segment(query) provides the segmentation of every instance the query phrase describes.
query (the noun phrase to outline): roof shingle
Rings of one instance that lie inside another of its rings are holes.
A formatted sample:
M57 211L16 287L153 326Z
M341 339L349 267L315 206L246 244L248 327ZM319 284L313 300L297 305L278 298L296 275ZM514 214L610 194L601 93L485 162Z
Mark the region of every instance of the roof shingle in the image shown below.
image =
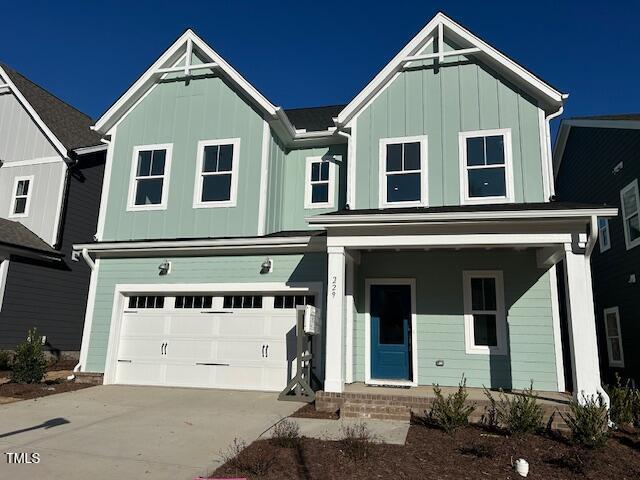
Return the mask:
M43 240L25 226L18 222L0 218L0 245L3 245L19 249L24 249L33 252L45 254L58 257L63 256L60 252L54 249Z
M287 109L285 111L289 119L296 129L304 129L309 132L314 131L324 131L331 127L335 126L333 120L346 105L333 105L329 106L303 108Z

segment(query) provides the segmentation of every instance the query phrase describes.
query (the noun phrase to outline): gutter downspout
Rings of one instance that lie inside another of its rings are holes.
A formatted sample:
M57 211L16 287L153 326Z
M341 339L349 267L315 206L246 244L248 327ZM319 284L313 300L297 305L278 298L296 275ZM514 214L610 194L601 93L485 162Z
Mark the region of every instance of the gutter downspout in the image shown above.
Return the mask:
M81 250L81 255L89 267L92 272L94 271L95 267L95 262L91 258L86 247ZM81 368L81 363L79 362L73 367L73 373L79 372ZM68 375L67 380L70 381L75 379L75 375L73 374L69 376Z
M346 196L346 205L348 209L353 205L352 192L352 188L351 183L353 179L354 172L352 170L352 162L353 156L352 154L354 146L352 144L352 138L351 134L339 129L341 127L337 127L336 131L337 135L347 138L348 142L347 153L347 158L348 166L346 178L347 187Z
M550 176L549 181L550 196L555 197L555 177L554 170L555 172L553 157L553 151L551 147L550 125L550 121L554 119L563 114L564 110L564 106L560 106L558 111L549 115L545 117L546 124L545 133L546 137L547 153L547 157L549 162L550 170L548 174Z

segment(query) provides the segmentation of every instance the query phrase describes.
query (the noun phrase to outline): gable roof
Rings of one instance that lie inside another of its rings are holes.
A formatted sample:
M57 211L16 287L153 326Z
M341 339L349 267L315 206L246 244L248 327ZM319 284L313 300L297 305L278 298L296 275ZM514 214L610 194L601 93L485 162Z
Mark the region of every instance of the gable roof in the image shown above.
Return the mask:
M100 135L90 129L93 122L91 118L58 98L43 88L39 86L21 74L4 64L0 64L0 83L4 80L23 106L63 157L69 158L68 152L79 148L100 145Z
M50 257L61 257L62 253L54 249L38 236L22 224L18 222L0 218L0 250L4 247L8 247L14 250L21 251L32 254L41 254Z
M432 42L437 39L440 45L444 36L448 39L452 40L461 47L456 55L475 55L484 63L539 100L547 112L555 112L560 109L568 95L562 93L499 51L441 12L435 16L369 83L339 114L337 120L337 126L344 126L380 91L400 72L405 64L411 61L411 57L424 57L412 60L441 59L454 53L441 51L434 54L420 55L421 51Z
M333 120L346 105L337 105L314 107L286 109L285 112L294 127L299 130L303 129L307 131L324 131L335 126Z

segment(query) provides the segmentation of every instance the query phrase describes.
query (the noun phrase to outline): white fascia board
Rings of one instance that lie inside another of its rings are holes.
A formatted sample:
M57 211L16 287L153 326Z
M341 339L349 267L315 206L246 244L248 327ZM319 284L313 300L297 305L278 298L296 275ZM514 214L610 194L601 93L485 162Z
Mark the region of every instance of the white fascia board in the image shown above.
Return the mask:
M0 81L4 81L9 88L39 127L41 129L57 151L66 159L68 159L69 155L67 150L61 142L53 133L42 119L37 113L15 85L9 76L0 65Z
M83 155L90 154L98 152L106 151L108 148L108 144L104 143L100 145L98 145L78 148L72 151L77 155Z
M441 221L445 222L466 221L524 220L531 219L560 219L583 218L590 221L592 216L611 217L618 215L618 208L602 207L604 208L580 209L549 210L509 211L439 212L429 213L381 214L345 215L344 216L322 215L306 217L306 221L310 224L325 227L335 225L342 226L366 223L371 224L398 223L425 223Z
M337 125L346 125L371 98L390 81L402 65L406 58L415 55L424 45L435 31L441 25L466 42L481 50L477 53L482 55L498 68L504 69L512 76L520 79L540 95L545 97L547 103L560 107L568 95L558 91L506 56L458 24L440 11L372 80L339 114L337 118Z

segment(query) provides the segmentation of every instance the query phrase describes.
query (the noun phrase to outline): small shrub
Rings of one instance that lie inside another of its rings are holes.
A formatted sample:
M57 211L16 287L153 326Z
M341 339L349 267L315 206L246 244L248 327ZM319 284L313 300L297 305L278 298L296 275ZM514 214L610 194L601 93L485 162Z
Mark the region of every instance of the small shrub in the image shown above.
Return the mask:
M225 465L233 469L238 473L248 474L254 476L265 476L275 461L274 455L264 448L261 448L259 443L247 451L247 445L245 441L235 438L232 444L228 447L226 451L221 451L220 454L222 460Z
M300 440L300 432L299 425L294 421L288 419L284 419L276 424L273 428L271 438L272 443L280 447L291 448L296 447Z
M435 397L430 411L428 414L428 421L443 429L447 432L451 432L457 428L468 424L468 419L475 408L475 404L471 405L465 404L468 397L466 389L466 380L463 376L456 392L444 397L440 388L436 383L433 386Z
M570 404L570 412L562 416L571 431L571 437L574 443L581 446L592 449L598 448L604 446L608 438L608 423L609 419L607 406L603 399L602 394L598 393L597 397L583 395L583 404L573 399Z
M538 397L533 391L533 383L531 383L530 388L525 390L520 394L513 395L509 397L501 389L497 400L488 389L484 388L484 392L491 404L489 411L489 421L494 426L500 426L505 428L512 434L532 433L538 430L541 426L543 415L543 410L541 406L537 401Z
M376 442L376 437L369 430L366 424L362 422L351 425L344 425L341 427L342 433L342 438L340 441L343 451L347 457L354 461L361 461L367 459L372 454L373 446Z
M607 388L607 392L610 398L610 408L609 413L611 421L617 425L628 425L634 423L634 404L637 397L637 393L630 385L630 379L624 385L620 377L616 372L615 377L615 383L611 386Z
M636 428L640 428L640 390L634 389L632 395L632 410L633 424Z
M47 365L42 346L42 337L38 335L36 329L33 329L28 332L27 340L17 346L12 366L12 381L19 383L38 383L43 379Z
M3 370L11 370L12 362L12 355L10 351L2 350L0 350L0 371Z

